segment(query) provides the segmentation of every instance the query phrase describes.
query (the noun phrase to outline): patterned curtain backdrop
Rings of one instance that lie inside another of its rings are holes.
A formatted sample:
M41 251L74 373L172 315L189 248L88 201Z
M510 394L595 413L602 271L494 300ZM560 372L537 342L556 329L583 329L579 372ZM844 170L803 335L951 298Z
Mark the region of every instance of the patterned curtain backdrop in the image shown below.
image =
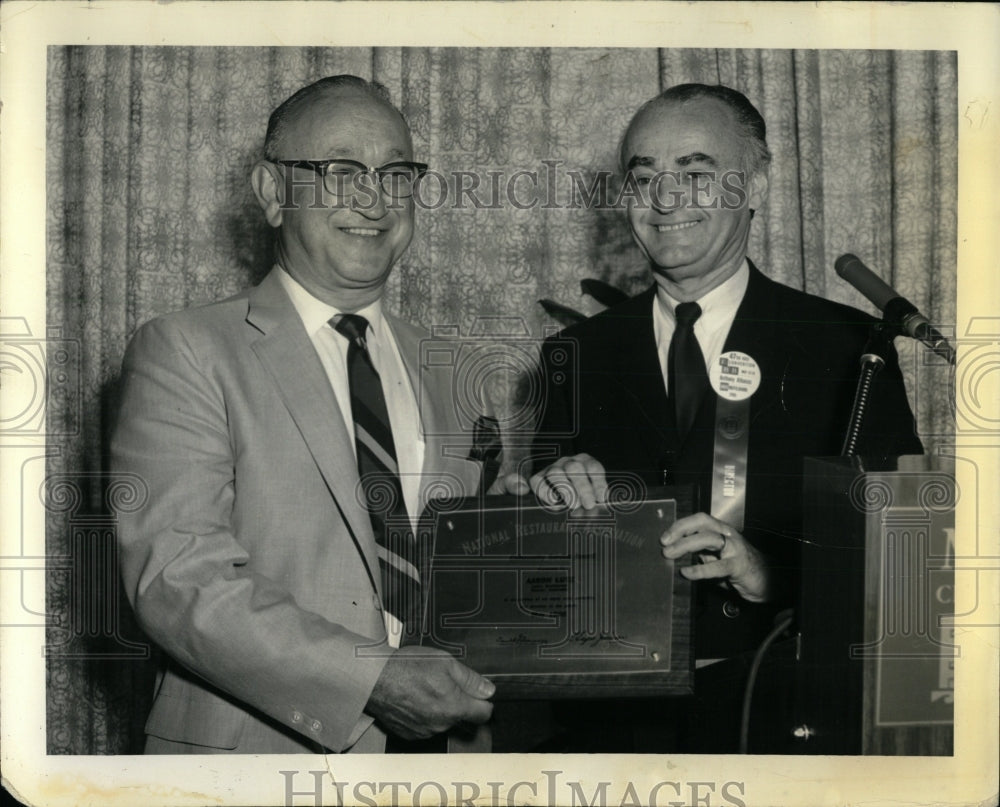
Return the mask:
M298 87L328 74L353 73L385 83L412 126L416 155L438 173L427 183L414 241L389 281L389 307L429 328L452 328L494 339L496 373L467 395L508 417L525 401L516 381L540 337L558 325L536 302L546 297L591 314L601 306L580 291L580 279L595 277L634 294L651 280L620 212L583 204L581 194L615 171L618 140L634 109L668 85L690 81L727 84L745 92L764 114L773 155L768 203L755 218L750 256L774 279L872 311L871 305L833 274L833 261L842 252L855 252L941 326L954 325L956 284L957 68L954 52L744 50L76 47L50 48L47 93L47 324L80 345L72 352L80 398L49 400L49 430L70 435L50 441L47 530L49 557L68 557L67 569L49 574L48 749L53 754L139 753L155 654L135 627L115 577L112 541L116 513L137 505L143 491L108 484L107 438L115 407L115 386L126 342L141 323L161 313L226 297L263 277L272 263L272 236L253 199L247 175L260 153L268 112ZM902 361L925 445L950 432L946 373L909 344L901 344ZM508 468L519 456L513 427L506 434ZM445 180L451 186L442 204L433 205Z

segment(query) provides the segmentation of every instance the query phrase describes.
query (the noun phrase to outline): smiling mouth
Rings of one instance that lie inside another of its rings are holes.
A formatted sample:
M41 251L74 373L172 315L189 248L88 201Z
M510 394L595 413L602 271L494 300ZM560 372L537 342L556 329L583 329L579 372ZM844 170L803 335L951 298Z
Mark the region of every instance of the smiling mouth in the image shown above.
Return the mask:
M690 228L698 224L698 221L687 222L674 224L666 224L656 225L657 231L661 233L677 231Z
M370 228L349 227L345 228L339 228L344 232L351 235L366 237L375 237L381 235L382 231L378 229Z

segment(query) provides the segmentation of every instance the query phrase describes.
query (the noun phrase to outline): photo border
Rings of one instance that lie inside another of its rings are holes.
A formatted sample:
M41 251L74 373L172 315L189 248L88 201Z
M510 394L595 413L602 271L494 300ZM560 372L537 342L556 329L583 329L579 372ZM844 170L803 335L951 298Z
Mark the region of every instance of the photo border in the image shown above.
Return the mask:
M4 110L0 143L0 281L4 317L22 317L31 334L45 335L45 94L47 45L60 44L417 46L838 48L958 50L959 182L957 335L962 336L978 318L995 318L1000 297L996 144L1000 141L1000 17L994 4L943 5L728 3L593 2L419 3L308 2L34 3L15 1L0 5L0 95ZM951 757L601 756L599 765L586 755L500 755L449 757L393 756L391 773L382 756L114 757L46 756L44 630L31 625L4 627L0 652L0 710L4 780L32 804L285 804L285 770L302 771L295 787L308 788L308 771L326 769L335 781L478 781L487 797L490 782L504 782L506 796L517 782L535 783L534 804L549 801L550 771L560 771L560 781L576 780L589 797L601 781L613 781L616 799L628 782L642 795L662 780L695 783L743 782L743 791L730 791L748 805L989 803L996 790L997 727L998 565L996 507L969 513L967 496L956 514L956 556L973 559L978 585L959 589L955 613L984 613L990 624L957 632L955 754ZM24 458L44 453L43 441L1 435L0 606L4 626L22 612L44 620L45 582L37 564L45 562L43 506L25 506L20 473ZM997 435L956 434L956 455L975 464L980 481L999 479ZM20 381L5 378L0 407ZM11 546L24 536L38 536L39 546ZM528 799L533 789L521 786L519 798ZM981 701L961 696L983 692ZM293 803L313 803L304 795Z

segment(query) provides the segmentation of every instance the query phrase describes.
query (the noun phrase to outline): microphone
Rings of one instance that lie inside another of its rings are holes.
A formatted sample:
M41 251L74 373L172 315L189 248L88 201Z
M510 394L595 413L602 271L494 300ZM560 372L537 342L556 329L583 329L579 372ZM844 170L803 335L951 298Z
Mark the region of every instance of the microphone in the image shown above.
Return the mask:
M848 253L841 256L835 261L835 269L838 275L860 292L883 313L883 319L888 322L899 324L905 334L919 341L951 364L955 363L955 352L941 333L937 331L915 306L899 294L866 266L857 256Z

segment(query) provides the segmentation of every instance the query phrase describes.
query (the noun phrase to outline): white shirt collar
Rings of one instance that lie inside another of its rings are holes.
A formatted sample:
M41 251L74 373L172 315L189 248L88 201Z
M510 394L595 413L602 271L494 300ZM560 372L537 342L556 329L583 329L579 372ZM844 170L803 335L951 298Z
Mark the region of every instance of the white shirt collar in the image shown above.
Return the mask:
M702 310L699 320L709 327L715 322L731 322L745 294L749 279L749 265L745 258L740 267L731 277L696 300ZM665 291L658 283L656 295L660 312L671 322L675 321L674 311L679 302Z
M332 317L343 312L339 309L315 297L279 265L275 265L279 280L289 297L307 332L311 337L327 324ZM384 321L382 309L382 301L380 297L366 307L354 312L368 320L370 333L376 337L383 329Z

